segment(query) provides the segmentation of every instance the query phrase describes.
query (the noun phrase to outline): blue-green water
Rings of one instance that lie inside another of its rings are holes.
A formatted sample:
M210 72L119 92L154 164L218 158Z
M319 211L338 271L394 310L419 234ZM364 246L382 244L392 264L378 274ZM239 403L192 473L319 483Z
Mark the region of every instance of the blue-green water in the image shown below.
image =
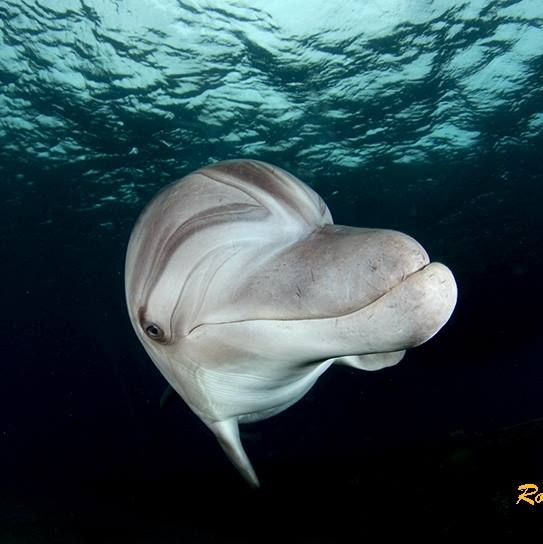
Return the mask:
M0 407L0 540L9 542L253 542L259 539L305 542L352 542L376 534L466 535L469 529L483 536L542 534L543 510L516 505L516 487L527 480L543 485L540 385L543 378L542 297L543 188L543 3L539 0L384 0L352 1L4 0L0 2L0 163L3 308ZM209 162L238 157L256 158L277 164L311 185L326 200L337 223L400 229L418 239L432 256L453 269L459 285L459 302L453 318L433 340L409 353L401 365L375 374L332 368L300 403L275 418L247 427L244 441L263 483L259 495L247 491L211 437L181 402L161 412L157 406L165 383L139 345L127 320L122 280L124 253L132 225L144 205L160 187ZM287 521L295 524L289 540Z

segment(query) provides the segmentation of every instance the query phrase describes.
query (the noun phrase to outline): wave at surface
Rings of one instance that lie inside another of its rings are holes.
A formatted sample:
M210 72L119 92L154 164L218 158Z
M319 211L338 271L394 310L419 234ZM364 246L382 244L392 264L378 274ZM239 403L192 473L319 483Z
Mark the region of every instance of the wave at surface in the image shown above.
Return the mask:
M528 143L543 132L543 4L538 0L505 1L483 0L382 0L309 3L303 0L229 1L133 0L4 0L0 5L0 108L0 167L5 177L16 173L24 179L27 169L49 171L61 167L99 187L100 196L135 205L140 199L134 185L149 179L157 187L209 161L242 156L263 158L312 177L324 172L342 174L356 168L382 168L387 165L425 163L446 156L448 160L468 161L487 147L506 150ZM81 209L97 203L81 202Z

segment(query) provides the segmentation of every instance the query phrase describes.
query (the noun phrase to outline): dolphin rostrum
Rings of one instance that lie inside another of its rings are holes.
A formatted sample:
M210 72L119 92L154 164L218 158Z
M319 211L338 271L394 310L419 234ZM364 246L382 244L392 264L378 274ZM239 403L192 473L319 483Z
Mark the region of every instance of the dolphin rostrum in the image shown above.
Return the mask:
M430 262L426 251L410 236L391 230L357 228L335 225L326 204L310 187L280 168L254 160L231 160L206 166L161 190L143 211L132 231L127 251L125 274L126 298L131 322L142 344L167 381L214 434L229 458L249 483L258 487L258 479L240 441L238 424L267 418L296 403L334 362L366 370L375 370L399 363L406 349L422 344L436 334L451 316L458 295L454 278L447 266Z

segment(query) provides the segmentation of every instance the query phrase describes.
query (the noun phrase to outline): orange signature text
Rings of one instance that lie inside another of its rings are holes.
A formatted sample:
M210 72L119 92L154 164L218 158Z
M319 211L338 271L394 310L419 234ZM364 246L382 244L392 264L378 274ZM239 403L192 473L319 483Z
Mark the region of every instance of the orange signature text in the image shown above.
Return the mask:
M532 506L536 504L543 503L543 492L539 492L539 488L536 484L528 483L519 485L518 490L520 492L516 503L517 505L521 502L526 502Z

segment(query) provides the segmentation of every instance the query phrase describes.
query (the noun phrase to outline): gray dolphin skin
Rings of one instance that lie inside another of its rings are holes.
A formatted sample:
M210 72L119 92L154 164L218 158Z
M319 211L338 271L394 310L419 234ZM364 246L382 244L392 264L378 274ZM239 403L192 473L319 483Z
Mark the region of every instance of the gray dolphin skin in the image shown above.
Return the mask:
M391 230L357 228L335 225L324 201L309 187L279 167L253 160L231 160L206 166L161 190L142 212L132 232L127 249L125 275L126 299L131 322L144 348L174 390L214 434L231 461L253 487L260 484L241 443L238 424L269 418L297 402L332 364L343 364L366 370L376 370L399 363L407 349L420 345L436 334L451 316L457 299L456 283L450 270L442 264L431 262L424 248L410 236Z

